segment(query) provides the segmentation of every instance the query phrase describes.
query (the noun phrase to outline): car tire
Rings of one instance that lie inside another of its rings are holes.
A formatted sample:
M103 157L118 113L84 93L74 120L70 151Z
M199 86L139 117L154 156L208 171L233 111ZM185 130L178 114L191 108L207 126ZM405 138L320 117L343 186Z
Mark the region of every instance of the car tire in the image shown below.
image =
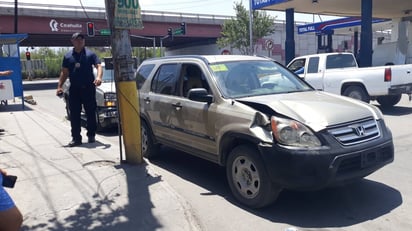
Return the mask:
M226 173L229 186L235 198L241 203L252 208L261 208L269 205L276 200L282 189L281 187L275 185L270 179L265 168L262 160L257 154L257 150L251 146L245 145L241 145L234 148L229 154L226 167Z
M104 128L100 122L99 119L99 112L97 109L95 113L96 121L96 131L99 132L103 131L104 129Z
M364 102L369 103L370 102L370 98L368 94L362 87L358 86L349 86L348 89L347 87L343 93L343 95L354 99L360 100Z
M397 104L401 99L402 95L400 94L396 95L391 95L381 96L377 97L377 102L384 108L390 108Z
M160 145L154 143L153 135L150 129L146 123L142 119L141 126L141 137L142 153L143 157L150 159L151 159L159 155L160 150Z
M71 120L71 113L69 105L69 100L67 96L65 102L66 106L65 104L66 114L66 118L67 120Z

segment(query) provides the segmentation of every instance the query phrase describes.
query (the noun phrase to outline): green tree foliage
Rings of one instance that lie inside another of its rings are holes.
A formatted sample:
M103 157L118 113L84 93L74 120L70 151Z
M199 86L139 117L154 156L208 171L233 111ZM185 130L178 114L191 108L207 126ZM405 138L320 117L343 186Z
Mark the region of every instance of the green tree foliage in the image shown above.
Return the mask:
M144 61L146 59L160 56L160 49L153 49L153 47L136 47L132 49L132 54L135 58L136 56L140 62Z
M62 61L64 54L70 49L68 48L53 49L48 47L42 47L32 50L27 50L31 52L32 68L32 72L33 78L44 78L55 77L59 76L61 68ZM26 60L25 51L21 51L20 55L22 62L22 67L26 67ZM23 78L27 78L28 74L26 68L23 68L22 73Z
M63 58L66 53L72 49L71 47L61 48L37 47L39 48L33 49L28 48L31 54L32 70L32 78L57 78L60 74L62 62ZM140 47L135 47L132 51L132 56L137 57L140 62L148 58L160 56L160 49L153 49L153 47L148 48ZM105 57L110 57L112 56L110 47L87 47L96 53L99 58L103 61ZM28 74L26 67L26 58L25 54L26 50L20 51L20 56L22 63L22 75L25 80L27 78Z
M249 13L246 9L241 3L235 2L234 7L237 16L233 18L224 22L222 30L222 37L218 38L217 45L221 48L229 46L229 47L237 49L243 54L253 54L256 46L253 47L253 51L250 51L250 42L249 27L250 23ZM275 32L274 23L275 17L270 16L264 11L253 11L253 22L252 29L253 39L253 44L256 44L257 39L261 38Z

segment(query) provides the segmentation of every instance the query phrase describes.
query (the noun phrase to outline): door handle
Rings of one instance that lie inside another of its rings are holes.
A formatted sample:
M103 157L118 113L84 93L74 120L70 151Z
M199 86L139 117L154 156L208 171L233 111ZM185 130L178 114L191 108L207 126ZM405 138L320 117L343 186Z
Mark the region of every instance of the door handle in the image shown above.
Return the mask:
M182 107L181 103L179 102L177 103L173 103L172 105L176 110L180 110Z
M143 99L146 104L149 104L151 101L149 97L146 97Z

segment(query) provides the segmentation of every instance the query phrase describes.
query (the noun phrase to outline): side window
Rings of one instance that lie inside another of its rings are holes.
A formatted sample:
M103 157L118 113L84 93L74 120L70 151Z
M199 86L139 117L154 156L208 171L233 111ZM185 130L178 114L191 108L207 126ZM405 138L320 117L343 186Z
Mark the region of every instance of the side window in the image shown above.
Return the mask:
M326 69L342 68L349 67L356 67L355 59L354 59L352 55L342 54L338 54L336 55L331 55L327 56Z
M140 89L146 80L149 76L149 75L153 69L155 65L153 64L147 64L149 65L145 65L141 66L136 74L136 81L138 89Z
M288 69L292 71L292 72L296 72L297 71L303 67L305 66L305 59L297 59L299 60L295 60L291 65L289 65Z
M209 91L208 83L207 82L205 76L202 72L200 67L198 65L194 64L183 64L182 67L183 74L182 89L183 96L186 97L189 90L195 88L204 88Z
M309 60L307 73L317 73L319 68L319 57L311 57Z
M330 69L339 68L341 64L338 59L337 56L332 55L328 55L330 56L327 56L326 65L326 69Z
M178 80L177 70L179 65L175 64L166 64L161 66L160 66L152 82L151 89L154 92L162 94L172 95L176 95L176 88Z

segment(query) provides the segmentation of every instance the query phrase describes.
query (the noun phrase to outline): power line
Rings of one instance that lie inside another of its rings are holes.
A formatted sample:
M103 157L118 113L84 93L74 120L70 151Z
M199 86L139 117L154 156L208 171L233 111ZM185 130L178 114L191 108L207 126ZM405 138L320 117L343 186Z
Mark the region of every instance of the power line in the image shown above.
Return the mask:
M84 13L90 22L90 17L88 15L84 6L82 2L82 0L79 0L79 2L82 8Z
M183 5L181 4L188 5L192 5L190 6L184 7L181 6L177 8L167 8L163 10L168 10L172 11L184 9L190 9L197 8L202 6L215 5L224 4L226 3L221 0L209 1L205 2L204 0L201 0L197 1L189 1L175 2L174 1L173 6L178 5ZM204 4L199 4L199 3L203 3ZM155 5L157 4L153 4L151 5ZM194 4L196 5L193 5Z

